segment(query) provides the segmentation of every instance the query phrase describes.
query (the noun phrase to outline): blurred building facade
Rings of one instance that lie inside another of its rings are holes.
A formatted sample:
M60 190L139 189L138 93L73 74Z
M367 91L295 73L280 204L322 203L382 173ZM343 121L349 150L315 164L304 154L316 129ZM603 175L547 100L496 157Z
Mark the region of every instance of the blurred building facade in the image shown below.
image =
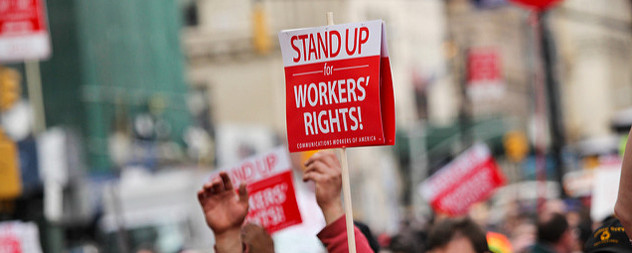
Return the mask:
M549 51L552 56L553 79L560 95L545 94L550 101L556 101L560 106L558 119L547 118L545 142L549 148L553 141L548 129L552 119L560 121L564 144L581 155L591 155L616 152L619 144L613 128L613 120L619 111L630 108L632 101L626 98L632 88L630 66L630 30L631 22L630 1L622 0L603 2L568 0L562 2L547 12L542 21L548 29ZM443 116L450 122L459 121L459 105L465 103L470 110L465 112L474 120L492 115L502 117L504 126L500 131L517 130L527 133L532 146L538 133L535 115L537 108L536 80L545 74L539 69L541 59L539 36L533 26L533 16L531 12L507 1L485 1L447 0L448 44L456 49L452 66L453 81L450 96L442 97L453 105L451 111ZM467 81L464 77L468 75L466 67L467 50L477 47L489 47L496 48L502 60L502 77L504 81L504 93L501 97L478 99L459 95L460 89ZM550 113L549 104L545 104L547 117ZM463 102L463 97L471 100Z
M12 122L29 132L25 140L12 140L27 148L19 149L25 190L19 198L4 200L16 207L0 211L0 220L21 220L38 222L44 252L62 252L97 243L100 231L98 223L103 206L100 191L107 180L115 181L122 167L134 165L153 170L168 163L183 162L184 134L191 122L187 100L189 87L185 84L184 61L179 38L181 15L174 0L143 2L135 1L62 1L47 1L47 13L53 51L51 59L43 60L36 71L41 73L41 86L45 108L46 129L42 132L32 132L31 120ZM14 112L27 119L31 117L29 110ZM129 156L123 161L118 159L121 153ZM104 240L99 243L115 244Z
M188 88L185 83L183 58L178 37L181 21L181 14L173 1L161 1L146 5L134 2L118 2L114 4L106 1L49 1L48 9L53 48L53 58L42 63L42 79L47 126L62 126L71 128L84 138L85 156L90 171L107 172L122 165L116 163L117 158L110 146L116 133L122 133L131 144L134 140L145 141L137 148L128 148L128 153L159 153L161 148L144 148L140 146L151 146L153 141L165 140L182 143L182 135L190 121L187 105ZM152 159L150 155L139 155L137 160Z
M555 33L559 58L557 71L559 75L563 93L562 101L564 106L564 119L567 124L567 135L570 141L578 141L593 138L605 137L612 134L611 123L615 112L632 107L632 101L628 98L632 91L632 74L630 70L632 51L630 33L632 29L632 4L627 0L603 1L566 0L551 15L551 21Z

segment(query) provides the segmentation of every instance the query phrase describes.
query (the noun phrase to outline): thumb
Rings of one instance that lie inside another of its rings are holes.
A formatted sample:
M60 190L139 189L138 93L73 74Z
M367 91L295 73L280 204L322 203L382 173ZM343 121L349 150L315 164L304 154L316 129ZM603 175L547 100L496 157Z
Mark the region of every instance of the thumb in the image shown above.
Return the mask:
M239 203L240 202L247 204L248 204L248 193L246 188L246 184L242 183L241 183L238 190L239 199Z

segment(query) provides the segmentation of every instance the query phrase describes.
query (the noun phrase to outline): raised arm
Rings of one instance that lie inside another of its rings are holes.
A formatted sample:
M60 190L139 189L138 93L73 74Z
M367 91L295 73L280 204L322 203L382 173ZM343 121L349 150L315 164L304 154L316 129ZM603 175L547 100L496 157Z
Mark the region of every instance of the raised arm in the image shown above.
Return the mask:
M629 238L632 238L632 143L632 129L629 133L622 164L620 182L618 196L615 207L615 215L620 221L624 227L625 231Z
M211 228L214 233L216 243L215 248L217 253L241 253L243 250L243 244L241 238L240 228L247 214L248 208L248 196L245 184L240 184L237 195L228 175L224 172L220 172L219 177L214 178L201 189L197 194L199 202L203 210L207 224Z
M347 238L344 211L341 200L341 195L342 183L340 162L334 153L329 151L322 151L313 155L305 164L306 170L303 177L303 181L313 181L315 184L315 192L317 203L323 212L327 225L318 235L319 238L330 253L337 253L348 252ZM370 247L366 238L356 226L354 230L357 252L362 253L373 252Z

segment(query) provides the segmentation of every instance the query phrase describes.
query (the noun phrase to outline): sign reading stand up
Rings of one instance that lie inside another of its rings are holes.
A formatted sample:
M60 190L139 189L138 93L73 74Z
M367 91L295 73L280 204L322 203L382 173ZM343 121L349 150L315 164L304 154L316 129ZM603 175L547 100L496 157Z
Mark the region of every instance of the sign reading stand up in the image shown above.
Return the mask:
M286 112L289 149L292 152L321 149L381 145L393 145L395 138L395 125L394 98L390 65L385 37L384 21L378 20L365 22L282 31L278 34L285 68L286 90Z

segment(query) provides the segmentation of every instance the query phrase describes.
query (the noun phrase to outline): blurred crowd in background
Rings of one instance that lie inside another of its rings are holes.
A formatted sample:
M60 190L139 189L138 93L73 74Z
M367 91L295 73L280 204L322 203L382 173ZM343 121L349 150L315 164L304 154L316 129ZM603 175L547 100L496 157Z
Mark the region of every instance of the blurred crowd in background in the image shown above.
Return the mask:
M10 234L36 252L208 252L215 242L196 201L195 192L213 173L243 159L286 144L284 69L276 33L282 30L326 25L325 13L332 10L336 24L384 19L392 69L396 106L397 134L395 146L348 149L354 218L369 226L383 252L424 252L430 225L443 215L435 212L423 192L424 181L478 143L485 144L502 174L504 184L489 197L469 207L467 216L487 231L492 252L522 252L536 242L539 213L562 213L573 236L572 251L580 252L593 231L611 214L617 194L622 156L632 117L632 0L559 0L541 12L509 0L141 0L123 1L101 0L50 0L44 2L51 49L48 58L0 61L0 244L8 245ZM318 240L283 232L273 235L277 252L323 252ZM310 202L310 188L294 174L298 201ZM39 2L34 0L0 0L0 13L13 4ZM302 217L311 217L318 209L314 202ZM293 159L305 161L306 155L292 154ZM305 219L304 227L322 226ZM315 245L309 250L295 245Z

